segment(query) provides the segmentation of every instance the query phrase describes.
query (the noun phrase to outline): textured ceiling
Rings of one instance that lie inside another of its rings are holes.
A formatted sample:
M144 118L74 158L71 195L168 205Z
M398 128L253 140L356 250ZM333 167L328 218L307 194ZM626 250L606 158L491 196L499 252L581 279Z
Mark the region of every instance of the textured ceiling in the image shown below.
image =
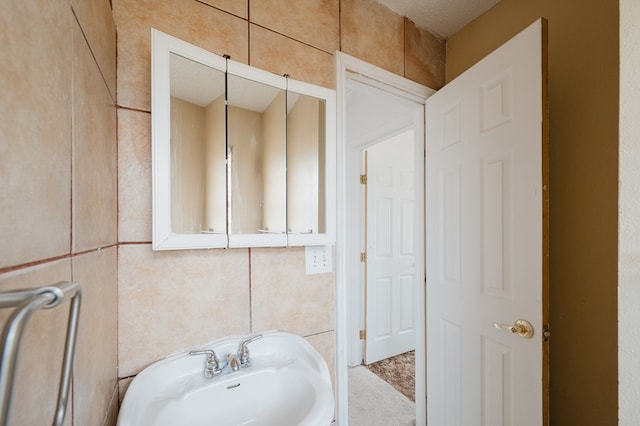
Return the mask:
M376 0L398 14L409 18L420 27L446 38L455 33L460 29L499 2L501 0Z

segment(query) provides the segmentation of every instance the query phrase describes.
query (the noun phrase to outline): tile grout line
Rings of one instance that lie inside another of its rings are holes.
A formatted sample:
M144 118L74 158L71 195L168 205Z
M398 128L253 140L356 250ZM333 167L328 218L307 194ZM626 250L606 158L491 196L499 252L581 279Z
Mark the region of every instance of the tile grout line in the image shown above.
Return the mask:
M114 92L113 94L108 84L106 76L102 69L92 46L91 45L82 25L72 5L71 11L80 30L84 40L90 52L94 62L99 71L100 75L110 97L115 103L116 99L117 89L117 79L116 82L116 87L113 88ZM117 56L117 47L116 49L116 58ZM116 40L116 47L117 45L117 38ZM116 33L116 39L117 37L117 31Z
M120 120L117 96L117 86L118 82L117 73L116 74L116 96L114 104L115 112L115 123L116 127L115 132L115 158L116 200L116 243L119 243L120 225L120 170L119 166L120 162L119 160L120 152L120 126L119 128ZM117 277L119 263L118 258L119 252L116 255L116 275ZM118 53L116 48L116 56L115 61L116 69L117 71ZM115 38L116 36L116 47L118 40L118 34L116 30ZM117 294L117 289L118 281L116 277L116 296Z
M115 104L116 109L121 109L136 112L151 114L151 112L152 111L139 108L131 107L123 105Z
M334 52L329 52L319 47L298 39L275 30L256 23L255 22L251 22L252 25L270 32L281 36L287 39L316 50L320 52L328 54L333 56ZM339 49L340 47L340 39L339 41Z
M403 72L403 76L404 78L408 78L406 74L407 60L407 48L406 44L407 36L407 22L408 18L404 17L403 22Z
M253 326L253 313L252 284L252 271L251 258L252 260L251 252L251 248L248 248L248 262L249 284L249 292L248 290L249 296L249 331L251 335L254 331Z
M20 264L7 267L0 268L0 275L33 267L62 260L68 259L72 259L76 257L84 255L89 253L96 252L118 246L118 242L105 245L90 249L84 250L80 252L74 253L69 253L62 255L37 260Z
M342 52L342 1L344 0L339 0L338 3L338 51Z
M68 251L69 255L73 255L74 237L74 209L73 205L74 181L74 169L73 165L75 146L75 136L74 132L75 128L75 112L76 108L75 95L75 81L76 77L75 60L75 33L72 27L70 35L70 53L71 61L70 86L71 90L70 97L70 108L71 112L70 127L70 134L69 181L69 187L70 191L69 196L69 238L70 236ZM71 7L71 12L74 18L82 33L81 27L74 12L73 7Z
M205 2L201 0L194 0L198 3L199 3L204 6L209 7L223 13L234 17L239 18L244 20L244 17L238 15L229 11Z

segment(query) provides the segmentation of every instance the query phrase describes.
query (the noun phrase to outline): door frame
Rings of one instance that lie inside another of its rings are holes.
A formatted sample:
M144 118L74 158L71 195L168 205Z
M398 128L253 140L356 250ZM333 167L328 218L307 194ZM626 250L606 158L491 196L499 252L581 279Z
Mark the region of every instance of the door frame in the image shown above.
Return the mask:
M436 91L344 53L337 51L335 55L336 59L337 141L337 221L336 248L336 419L338 425L348 425L348 367L350 355L350 333L360 325L354 321L353 314L354 309L349 310L349 303L352 298L348 283L359 279L362 270L358 256L360 240L353 238L353 231L362 233L357 226L348 226L358 223L353 204L359 202L359 184L356 176L360 174L362 148L346 141L346 111L347 85L350 75L361 75L380 89L422 104ZM418 296L422 302L416 327L417 336L415 365L416 385L416 422L417 426L425 424L426 420L425 307L425 288L424 284L419 287ZM417 161L416 178L420 182L416 189L416 203L419 207L420 214L416 218L416 229L421 237L416 256L416 265L425 277L424 252L424 157ZM424 153L424 136L422 149Z

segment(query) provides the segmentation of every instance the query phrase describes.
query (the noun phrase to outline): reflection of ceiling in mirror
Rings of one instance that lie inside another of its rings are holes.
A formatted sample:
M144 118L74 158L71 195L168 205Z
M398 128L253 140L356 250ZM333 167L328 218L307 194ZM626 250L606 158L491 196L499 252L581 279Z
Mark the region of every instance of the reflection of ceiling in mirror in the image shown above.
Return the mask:
M324 101L318 98L311 96L294 92L292 91L287 91L287 114L289 114L298 101L302 98L310 98L314 99L318 102L321 102L321 105L324 105Z
M228 99L229 105L235 107L261 113L265 111L275 98L284 89L281 89L231 74L228 74Z
M289 114L294 106L297 102L299 99L301 95L297 93L292 92L288 92L287 95L287 114Z
M423 109L423 105L411 101L350 78L347 82L346 94L347 134L347 140L352 141L378 129L383 128L393 122L401 119L418 108Z
M220 96L224 94L224 72L171 53L170 56L170 95L199 106L205 107Z

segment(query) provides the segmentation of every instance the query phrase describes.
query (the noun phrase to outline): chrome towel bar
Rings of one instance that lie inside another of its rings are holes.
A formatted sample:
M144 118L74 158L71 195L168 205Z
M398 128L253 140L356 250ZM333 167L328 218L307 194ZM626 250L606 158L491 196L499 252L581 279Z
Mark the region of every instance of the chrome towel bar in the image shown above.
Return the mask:
M64 357L62 365L56 410L52 424L56 426L62 425L65 417L69 394L71 373L74 359L81 298L81 292L79 284L74 282L60 282L50 286L5 292L0 292L0 308L16 308L8 319L3 331L2 340L2 349L0 363L0 425L5 426L8 421L19 345L25 327L32 313L40 309L48 309L53 308L70 299L71 303L67 328Z

